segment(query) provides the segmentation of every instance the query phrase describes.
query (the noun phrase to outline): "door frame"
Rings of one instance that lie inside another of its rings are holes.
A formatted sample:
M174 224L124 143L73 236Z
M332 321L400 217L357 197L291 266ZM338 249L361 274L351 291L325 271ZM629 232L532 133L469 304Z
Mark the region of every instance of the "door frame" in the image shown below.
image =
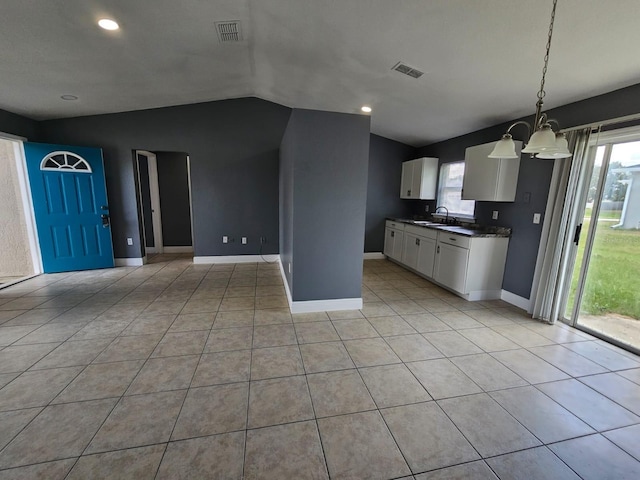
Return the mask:
M146 247L146 235L144 225L144 215L141 215L142 229L142 234L144 242L145 253L156 253L160 254L164 252L162 232L162 225L160 201L159 187L157 165L157 158L155 154L149 151L143 150L136 150L136 168L138 179L138 185L141 185L140 180L140 167L138 155L141 155L147 158L150 196L152 220L154 239L154 247ZM139 188L139 204L142 209L142 192Z
M29 180L27 174L26 156L24 149L24 143L27 138L6 133L0 131L0 139L11 142L13 147L13 154L18 174L18 181L25 220L30 252L33 268L33 274L24 278L29 278L43 273L43 265L35 218L35 214Z
M593 171L597 149L600 145L605 147L600 175L596 189L597 202L594 201L591 217L597 219L599 215L612 149L615 144L640 141L640 125L601 132L593 136L589 143L590 157L583 166L584 170L581 174L581 191L580 206L571 222L571 231L574 231L578 223L582 223L589 189L585 182L590 181ZM561 315L560 320L569 325L621 348L640 355L640 350L597 331L588 328L578 322L581 303L584 291L597 226L597 222L590 222L589 230L581 232L581 241L586 242L580 269L578 284L570 316L566 316L567 303L578 249L578 245L571 242L570 263L572 269L567 268L565 274L568 280L563 290L560 308Z

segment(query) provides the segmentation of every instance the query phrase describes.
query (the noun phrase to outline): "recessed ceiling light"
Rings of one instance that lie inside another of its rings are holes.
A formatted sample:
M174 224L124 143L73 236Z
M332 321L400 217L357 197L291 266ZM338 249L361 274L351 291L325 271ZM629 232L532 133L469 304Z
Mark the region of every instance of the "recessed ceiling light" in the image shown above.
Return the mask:
M104 18L106 19L101 19L98 21L98 25L102 28L106 30L118 30L119 26L117 22L113 20Z
M366 113L370 113L372 112L372 108L368 106L362 106L361 109L361 111Z
M71 101L77 100L78 98L78 97L74 95L70 95L66 94L67 95L62 95L60 98L64 100Z

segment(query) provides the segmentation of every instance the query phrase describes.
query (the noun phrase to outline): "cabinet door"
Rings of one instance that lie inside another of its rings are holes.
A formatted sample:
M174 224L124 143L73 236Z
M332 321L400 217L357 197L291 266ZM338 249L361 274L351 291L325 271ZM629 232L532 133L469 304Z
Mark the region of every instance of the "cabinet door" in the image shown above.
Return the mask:
M438 165L439 161L438 158L425 157L415 161L418 162L414 168L414 184L418 184L415 191L417 194L412 198L426 199L424 200L436 199L436 187L439 171Z
M422 237L419 238L417 266L415 267L417 271L429 277L433 277L433 273L436 251L436 240Z
M486 156L483 158L476 155L469 155L469 148L465 157L465 169L463 181L463 190L462 199L478 200L483 201L491 201L495 199L499 169L500 159L487 158Z
M400 198L404 198L407 199L412 198L412 183L413 177L414 161L408 161L402 163L402 170L401 185Z
M496 143L496 142L468 147L465 152L465 172L463 182L462 199L485 201L514 201L518 178L520 158L510 159L488 158ZM519 156L522 142L516 141L516 152Z
M419 244L420 239L416 236L408 233L404 233L404 246L402 256L402 263L409 267L413 269L417 269L418 260Z
M422 181L423 163L422 159L416 159L411 162L413 165L413 174L411 184L411 194L410 198L417 199L421 198Z
M469 251L468 249L454 246L438 242L437 247L436 273L435 280L457 292L462 293L466 293L466 279Z
M398 261L402 261L402 253L404 240L404 232L396 230L394 232L394 240L393 247L392 258Z
M394 235L394 230L386 227L385 231L384 248L383 252L385 256L391 257L393 253Z

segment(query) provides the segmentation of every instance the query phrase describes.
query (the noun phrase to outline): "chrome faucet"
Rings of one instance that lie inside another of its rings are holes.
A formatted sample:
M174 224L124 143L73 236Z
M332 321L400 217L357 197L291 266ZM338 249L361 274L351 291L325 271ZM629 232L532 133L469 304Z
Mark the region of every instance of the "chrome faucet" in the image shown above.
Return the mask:
M436 214L437 213L439 209L444 209L446 213L445 224L449 223L448 222L449 216L448 208L444 206L437 206L435 210L434 209L434 214Z

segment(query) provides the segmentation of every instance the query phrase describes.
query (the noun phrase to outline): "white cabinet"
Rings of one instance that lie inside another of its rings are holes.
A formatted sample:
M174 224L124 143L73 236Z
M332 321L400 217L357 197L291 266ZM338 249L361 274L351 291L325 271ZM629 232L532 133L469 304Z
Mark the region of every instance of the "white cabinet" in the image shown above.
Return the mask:
M420 237L419 240L419 250L416 270L424 275L428 277L433 277L436 249L436 240L429 238Z
M384 254L385 255L397 261L402 261L403 244L404 234L404 224L399 222L386 221L385 231Z
M434 279L443 285L457 292L466 293L466 282L469 252L467 248L447 244L439 242L437 246L437 267Z
M492 142L467 148L465 152L465 170L463 182L462 200L496 201L501 202L511 202L515 201L520 162L520 158L512 159L505 159L487 158L497 142ZM519 157L523 142L516 141L516 152Z
M440 231L438 233L433 280L459 294L468 300L478 300L500 298L503 276L508 244L508 237L471 237Z
M438 158L425 157L402 163L402 173L400 197L404 199L436 199L436 187L438 172Z
M407 225L404 232L404 247L401 262L408 267L428 277L432 277L435 257L437 232L433 230Z
M488 237L460 235L446 229L433 229L405 223L388 220L385 226L385 237L384 252L386 256L470 301L500 298L509 238L505 237Z
M402 263L412 269L417 269L418 258L419 254L419 237L411 233L405 232L404 235L404 246L402 256Z

